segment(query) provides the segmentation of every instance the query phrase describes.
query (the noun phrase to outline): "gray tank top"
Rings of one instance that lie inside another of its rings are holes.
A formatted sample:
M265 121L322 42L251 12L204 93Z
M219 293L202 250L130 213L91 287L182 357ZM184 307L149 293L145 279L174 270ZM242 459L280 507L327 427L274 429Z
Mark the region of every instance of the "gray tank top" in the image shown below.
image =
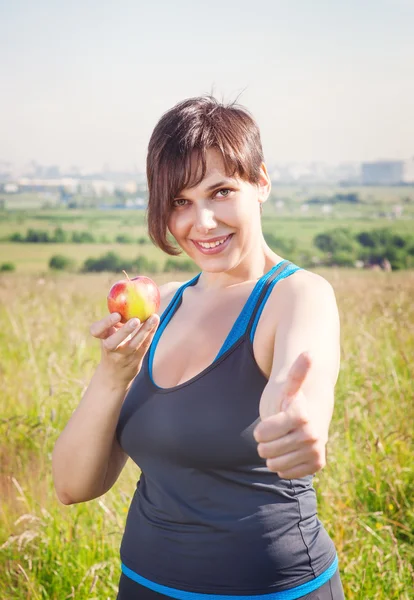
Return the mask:
M189 380L171 388L159 388L152 379L152 362L158 341L168 323L180 307L184 288L197 283L200 274L181 286L162 315L158 330L144 359L141 371L133 381L122 408L116 432L121 447L141 469L141 475L131 502L120 550L123 572L142 585L174 598L190 600L205 600L204 594L212 594L211 600L227 596L259 596L270 599L293 600L320 587L334 574L338 563L335 546L317 516L317 502L311 476L286 481L266 468L266 461L259 456L253 432L259 421L259 402L267 380L256 363L253 352L254 333L266 300L277 281L293 274L300 268L287 261L282 261L258 280L218 355L211 365Z

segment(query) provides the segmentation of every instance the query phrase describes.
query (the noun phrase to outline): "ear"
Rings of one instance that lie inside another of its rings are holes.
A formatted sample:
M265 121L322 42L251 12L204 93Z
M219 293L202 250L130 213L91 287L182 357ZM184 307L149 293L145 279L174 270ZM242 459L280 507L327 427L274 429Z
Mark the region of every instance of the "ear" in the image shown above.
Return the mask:
M258 189L259 193L258 200L260 203L264 203L268 198L270 194L271 188L271 182L267 170L265 163L263 162L260 167L260 172L259 176Z

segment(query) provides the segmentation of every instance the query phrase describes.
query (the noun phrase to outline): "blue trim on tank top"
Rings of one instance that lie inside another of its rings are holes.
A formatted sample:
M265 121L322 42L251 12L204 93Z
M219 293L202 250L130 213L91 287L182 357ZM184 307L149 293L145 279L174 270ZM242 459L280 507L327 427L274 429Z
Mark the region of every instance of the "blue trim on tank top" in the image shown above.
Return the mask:
M201 272L189 281L179 287L169 304L163 312L160 318L160 324L154 336L148 352L148 363L149 375L153 384L156 385L153 380L152 373L153 358L156 346L157 346L158 342L170 319L168 317L170 313L174 311L176 305L180 299L183 291L187 287L197 282L201 274Z
M338 567L338 558L336 554L334 559L330 566L322 573L314 579L298 586L285 590L268 594L238 595L226 594L226 595L185 591L155 583L141 576L129 568L121 562L122 572L128 577L137 583L154 591L171 597L180 600L230 600L260 600L295 600L314 591L326 583L334 574Z
M284 264L287 260L282 260L269 271L260 278L253 289L251 294L233 326L223 345L215 359L216 360L240 339L245 332L255 306L258 299L267 281L278 268ZM278 277L274 280L277 281Z
M232 346L236 343L245 332L253 310L263 288L267 281L278 268L288 261L284 259L277 264L260 278L255 285L252 292L222 346L213 363ZM161 316L161 322L154 336L148 355L148 363L149 375L153 384L156 385L153 379L152 372L154 353L160 337L168 324L170 318L182 296L183 291L189 286L195 284L198 280L201 274L201 272L192 279L179 287L170 303ZM266 296L259 310L260 315L262 313L264 303L275 283L300 269L298 266L291 264L287 269L274 279ZM253 340L254 332L257 326L258 318L254 322L251 334L251 340Z
M292 263L272 281L259 307L254 320L252 326L250 334L250 339L253 343L254 336L258 322L267 300L275 284L279 281L288 277L297 271L302 269L296 265Z

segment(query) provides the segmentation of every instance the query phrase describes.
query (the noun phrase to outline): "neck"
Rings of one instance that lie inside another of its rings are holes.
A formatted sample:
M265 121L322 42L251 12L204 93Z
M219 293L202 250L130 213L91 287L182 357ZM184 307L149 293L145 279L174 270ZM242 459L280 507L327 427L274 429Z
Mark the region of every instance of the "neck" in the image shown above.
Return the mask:
M235 267L228 271L224 271L216 273L205 271L202 272L196 286L201 292L212 292L216 293L227 289L236 287L248 282L257 281L275 265L283 259L271 250L263 238L262 243L255 252L244 257Z

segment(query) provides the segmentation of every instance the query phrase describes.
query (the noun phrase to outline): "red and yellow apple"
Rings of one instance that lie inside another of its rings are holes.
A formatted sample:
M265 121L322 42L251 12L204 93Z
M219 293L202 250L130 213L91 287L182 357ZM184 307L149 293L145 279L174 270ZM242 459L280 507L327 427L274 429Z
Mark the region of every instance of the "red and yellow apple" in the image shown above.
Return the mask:
M126 323L130 318L137 317L142 322L146 321L151 315L158 312L160 305L160 294L159 289L153 280L145 276L138 276L131 279L124 270L126 278L115 283L111 288L107 297L107 302L110 313L118 312L121 316L121 323Z

